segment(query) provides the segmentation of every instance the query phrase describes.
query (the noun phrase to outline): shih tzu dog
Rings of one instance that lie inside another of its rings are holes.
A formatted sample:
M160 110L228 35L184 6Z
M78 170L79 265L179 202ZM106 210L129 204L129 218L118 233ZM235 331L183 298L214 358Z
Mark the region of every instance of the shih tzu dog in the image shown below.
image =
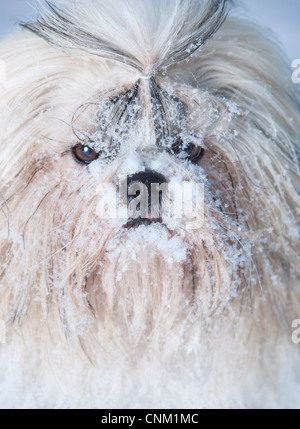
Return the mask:
M299 283L300 263L299 219L300 213L300 99L281 50L260 29L237 17L227 0L64 0L40 4L39 19L27 24L0 45L0 59L5 72L1 83L0 112L1 237L0 248L0 317L6 328L6 342L0 346L0 407L29 408L166 408L292 407L300 405L299 347L291 342L291 322L300 317ZM184 202L194 207L192 216L177 213ZM195 207L195 193L186 191L189 184L197 185L201 202Z

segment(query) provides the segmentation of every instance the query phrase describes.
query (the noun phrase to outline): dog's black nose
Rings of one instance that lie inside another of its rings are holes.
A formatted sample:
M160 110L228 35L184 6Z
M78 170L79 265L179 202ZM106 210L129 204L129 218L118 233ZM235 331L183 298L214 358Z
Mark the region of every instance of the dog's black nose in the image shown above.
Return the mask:
M161 213L162 197L163 189L160 185L167 184L166 178L161 174L152 170L146 169L145 171L134 174L127 177L127 199L129 219L130 219L129 226L136 226L142 223L147 225L153 222L161 222Z
M167 182L164 176L163 175L152 170L146 169L145 171L134 174L135 175L128 176L127 180L127 184L128 190L132 184L135 183L140 183L147 186L148 192L151 192L151 185L154 184L158 184L160 185Z

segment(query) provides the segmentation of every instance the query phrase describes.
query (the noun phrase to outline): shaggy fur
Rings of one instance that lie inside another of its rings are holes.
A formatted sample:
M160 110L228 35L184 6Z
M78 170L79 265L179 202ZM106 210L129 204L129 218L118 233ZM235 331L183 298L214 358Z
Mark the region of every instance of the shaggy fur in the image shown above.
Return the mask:
M261 30L229 14L229 3L224 0L79 0L41 6L41 17L35 22L26 24L0 46L0 55L6 66L6 80L1 88L0 109L1 242L0 247L0 317L7 325L7 345L1 345L0 405L4 407L172 407L291 407L300 405L299 374L296 369L299 347L291 344L291 323L299 317L299 241L300 183L298 157L300 150L300 102L283 55ZM163 219L162 223L126 230L124 220L103 219L106 210L98 187L103 183L118 184L119 178L141 171L147 167L164 174L168 181L200 182L205 184L205 218L202 228L189 230L183 220ZM192 141L205 150L203 158L195 165L171 150L179 135L185 141ZM87 167L75 162L71 149L79 143L87 144L99 153L99 158Z

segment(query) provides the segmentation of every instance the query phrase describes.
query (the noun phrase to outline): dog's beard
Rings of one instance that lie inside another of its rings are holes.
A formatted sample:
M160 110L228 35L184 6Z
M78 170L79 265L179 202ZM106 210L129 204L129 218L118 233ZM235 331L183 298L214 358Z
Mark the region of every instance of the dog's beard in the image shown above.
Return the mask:
M22 245L14 236L5 256L12 255L10 271L6 271L6 279L14 281L13 273L23 265L24 284L36 284L35 288L19 288L10 290L11 318L20 320L36 318L47 320L52 312L69 338L86 338L92 335L106 346L106 352L119 353L120 348L127 352L164 342L172 334L178 345L191 340L186 334L194 327L200 337L208 327L208 321L217 319L221 315L231 321L228 328L236 323L250 292L251 245L245 221L240 218L241 208L232 187L228 185L229 173L228 167L210 173L210 184L214 188L214 180L218 180L219 190L223 187L222 204L218 203L214 189L206 189L204 222L200 229L188 230L184 220L173 220L163 219L161 223L154 223L133 228L124 228L127 220L101 219L98 206L102 207L97 180L84 172L79 176L71 170L59 171L53 160L46 161L33 172L34 179L20 180L26 184L21 200L15 199L17 205L16 212L25 214L18 219L18 230L22 231L24 243L28 256L24 260L16 255L22 254ZM36 179L40 184L40 193L35 195ZM178 170L177 160L169 167ZM31 202L25 195L31 195ZM235 172L231 171L231 181ZM23 175L28 173L23 169Z

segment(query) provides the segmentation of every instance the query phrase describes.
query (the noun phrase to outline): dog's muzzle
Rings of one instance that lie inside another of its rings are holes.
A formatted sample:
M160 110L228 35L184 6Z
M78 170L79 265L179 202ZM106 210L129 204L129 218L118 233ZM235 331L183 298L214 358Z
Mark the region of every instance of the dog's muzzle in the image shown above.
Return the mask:
M127 202L129 219L124 228L135 228L141 225L149 225L153 223L161 223L162 221L161 215L162 205L162 194L161 185L167 184L166 178L161 174L151 170L147 169L146 170L127 177Z

